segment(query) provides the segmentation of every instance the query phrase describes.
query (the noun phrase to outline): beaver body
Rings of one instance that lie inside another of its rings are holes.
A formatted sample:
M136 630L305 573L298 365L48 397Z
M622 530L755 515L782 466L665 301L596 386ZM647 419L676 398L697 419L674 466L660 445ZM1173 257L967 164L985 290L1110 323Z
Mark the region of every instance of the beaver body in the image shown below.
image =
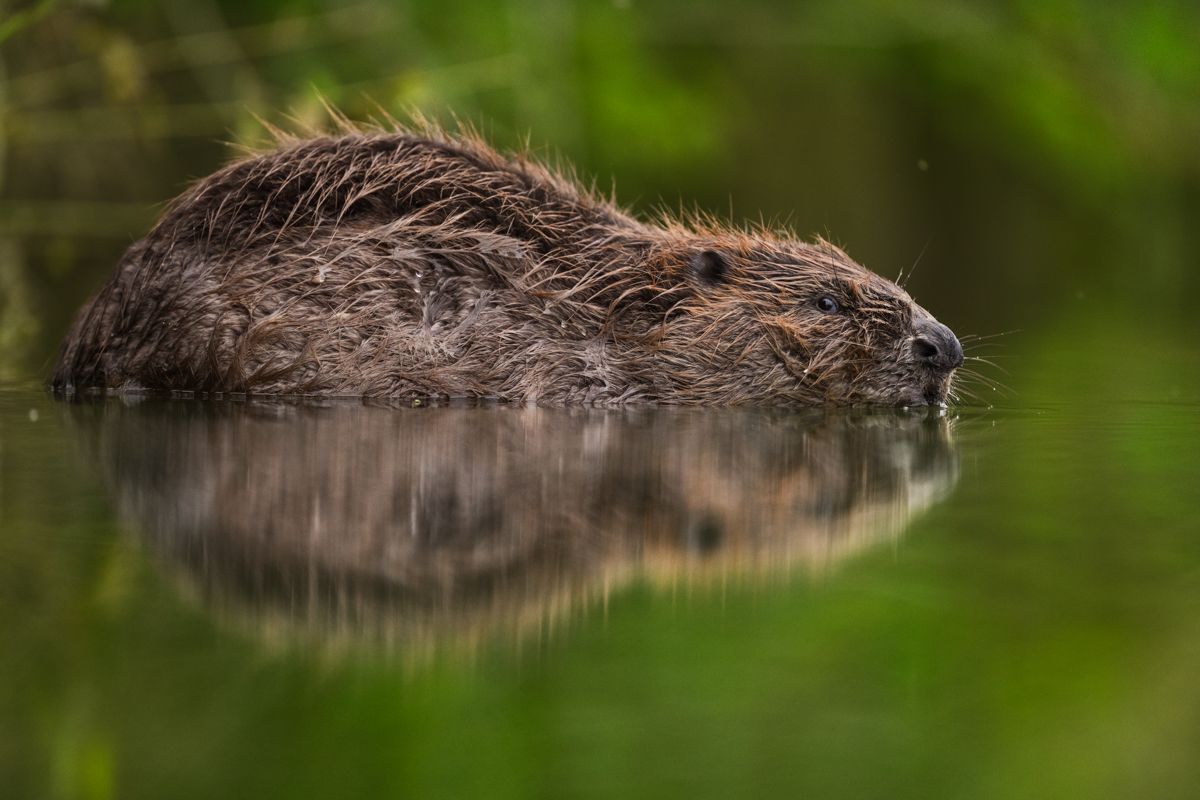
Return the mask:
M809 244L780 234L674 221L643 222L564 176L521 156L503 156L474 136L400 130L283 141L277 150L236 162L194 185L173 203L150 233L128 250L107 285L81 311L61 350L50 385L66 393L98 388L121 391L166 390L418 398L489 398L518 403L831 404L923 405L945 402L962 353L958 340L897 286L858 265L824 240Z

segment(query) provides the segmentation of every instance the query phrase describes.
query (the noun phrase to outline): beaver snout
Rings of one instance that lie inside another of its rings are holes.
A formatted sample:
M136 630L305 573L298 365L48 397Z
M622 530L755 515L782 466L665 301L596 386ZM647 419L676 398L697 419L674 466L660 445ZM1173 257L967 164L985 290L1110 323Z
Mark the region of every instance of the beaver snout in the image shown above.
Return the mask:
M913 354L917 361L941 372L948 372L962 366L964 358L962 346L952 331L946 326L934 320L918 320L913 323L914 338L911 345Z

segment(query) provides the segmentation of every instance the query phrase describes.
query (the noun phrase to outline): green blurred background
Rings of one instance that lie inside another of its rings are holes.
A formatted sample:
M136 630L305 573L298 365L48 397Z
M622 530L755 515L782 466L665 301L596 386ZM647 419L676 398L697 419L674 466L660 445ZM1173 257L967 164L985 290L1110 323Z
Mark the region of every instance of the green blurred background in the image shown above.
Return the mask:
M1200 533L1194 493L1200 481L1200 358L1196 345L1200 198L1200 7L1194 3L956 2L424 2L0 0L0 385L0 448L0 797L604 796L1195 797L1200 742ZM173 195L264 134L260 123L321 124L324 100L356 119L415 111L472 121L503 147L522 144L569 161L635 209L698 207L735 220L784 221L801 235L824 234L885 276L919 263L909 285L918 300L962 335L1017 331L981 351L1009 370L991 374L1014 388L1001 408L953 410L962 475L954 494L915 521L893 546L872 549L825 576L664 588L638 578L561 625L405 668L403 653L340 652L266 640L228 626L148 555L81 451L70 409L36 388L73 313Z
M1120 308L1183 320L1195 290L1200 211L1200 8L1194 3L979 2L854 0L824 3L566 2L427 2L379 3L242 0L4 2L0 53L0 377L41 374L78 303L98 287L125 246L146 231L165 201L236 153L229 145L263 142L259 118L283 125L323 121L323 98L355 119L416 110L437 118L470 120L503 147L527 142L550 158L565 158L635 209L699 207L738 221L766 219L839 241L855 258L890 277L920 261L910 286L920 301L961 334L1040 330L1075 308Z

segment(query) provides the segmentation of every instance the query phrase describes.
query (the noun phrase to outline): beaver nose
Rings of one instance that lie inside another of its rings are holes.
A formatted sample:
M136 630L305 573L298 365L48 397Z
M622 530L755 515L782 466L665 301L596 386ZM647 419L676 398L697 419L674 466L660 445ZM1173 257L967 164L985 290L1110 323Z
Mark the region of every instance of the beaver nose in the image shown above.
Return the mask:
M918 320L913 323L914 338L912 342L912 351L917 360L941 371L949 371L957 368L963 364L963 352L960 342L948 327L933 320Z

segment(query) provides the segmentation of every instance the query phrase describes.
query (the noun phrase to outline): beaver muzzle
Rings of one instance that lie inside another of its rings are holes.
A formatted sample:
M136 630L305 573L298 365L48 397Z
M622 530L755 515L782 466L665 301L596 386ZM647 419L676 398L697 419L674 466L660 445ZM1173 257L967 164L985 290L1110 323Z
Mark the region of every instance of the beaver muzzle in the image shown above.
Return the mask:
M925 368L929 380L922 393L922 400L929 405L944 405L949 391L951 374L963 364L964 358L961 344L950 328L930 318L914 320L911 348L914 361Z
M934 320L918 320L913 323L914 336L911 346L915 360L937 372L948 373L962 366L964 358L962 347L958 339L948 327Z

